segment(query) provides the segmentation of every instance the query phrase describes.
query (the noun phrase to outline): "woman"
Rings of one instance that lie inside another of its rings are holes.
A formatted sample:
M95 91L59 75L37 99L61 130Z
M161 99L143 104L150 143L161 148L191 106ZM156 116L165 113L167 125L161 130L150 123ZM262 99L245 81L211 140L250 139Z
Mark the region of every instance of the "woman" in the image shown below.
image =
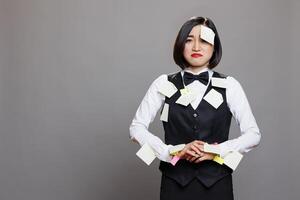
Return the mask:
M162 172L160 200L193 200L197 199L208 200L220 199L227 200L233 200L232 174L233 169L222 163L232 153L237 152L243 154L250 151L260 143L261 135L246 96L239 82L234 78L211 70L218 65L222 56L222 47L217 30L211 19L202 17L191 17L181 28L176 39L173 52L174 61L182 70L172 74L163 74L154 80L143 99L130 126L130 137L141 145L148 144L154 152L156 157L161 160L159 168ZM165 143L148 131L148 127L155 117L160 108L165 134ZM232 114L240 127L241 135L237 138L228 141L228 137ZM218 149L218 153L213 153L204 149L207 143ZM178 150L176 156L170 151L181 144L182 148ZM175 157L180 158L176 165L172 162ZM216 158L220 158L222 162L218 162Z

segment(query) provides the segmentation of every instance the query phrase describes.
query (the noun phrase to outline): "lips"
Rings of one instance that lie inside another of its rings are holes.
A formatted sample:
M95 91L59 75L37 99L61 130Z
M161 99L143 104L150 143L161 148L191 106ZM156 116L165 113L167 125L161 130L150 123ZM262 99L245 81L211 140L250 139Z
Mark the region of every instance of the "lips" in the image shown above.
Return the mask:
M202 57L203 55L198 53L194 53L190 55L194 58Z

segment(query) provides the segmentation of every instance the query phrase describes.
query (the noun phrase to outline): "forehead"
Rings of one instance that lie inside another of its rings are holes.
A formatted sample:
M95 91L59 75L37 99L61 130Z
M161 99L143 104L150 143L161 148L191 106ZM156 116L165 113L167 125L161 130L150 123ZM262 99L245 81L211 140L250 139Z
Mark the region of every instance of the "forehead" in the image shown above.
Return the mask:
M201 31L201 25L197 25L193 27L189 34L190 35L200 35Z

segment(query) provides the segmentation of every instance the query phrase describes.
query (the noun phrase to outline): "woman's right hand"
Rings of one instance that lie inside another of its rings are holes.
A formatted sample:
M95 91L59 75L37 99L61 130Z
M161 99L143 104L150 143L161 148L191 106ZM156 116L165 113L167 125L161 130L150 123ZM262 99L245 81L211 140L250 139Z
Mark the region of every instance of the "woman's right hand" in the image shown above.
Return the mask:
M205 142L198 140L194 140L194 141L189 143L185 145L184 149L176 155L182 159L186 159L190 161L192 161L196 159L203 154L200 149L200 146L205 144L203 143Z

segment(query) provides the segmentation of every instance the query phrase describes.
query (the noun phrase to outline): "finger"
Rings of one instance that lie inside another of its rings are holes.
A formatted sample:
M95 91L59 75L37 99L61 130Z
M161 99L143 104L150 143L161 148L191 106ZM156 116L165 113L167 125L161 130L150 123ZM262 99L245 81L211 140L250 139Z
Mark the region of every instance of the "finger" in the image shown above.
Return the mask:
M204 144L202 146L201 144L199 148L203 153L204 151Z
M194 156L198 156L197 155L194 151L188 150L187 149L186 154L187 154L194 157Z
M207 160L207 157L205 156L203 156L199 158L195 161L195 163L199 163L205 160Z
M196 147L195 146L191 146L191 149L197 153L198 155L202 155L201 154L200 150Z
M185 155L185 151L183 150L181 151L176 155L181 158Z
M196 143L202 145L200 144L204 145L206 143L204 141L198 140L193 141L196 142Z
M201 162L200 158L202 157L197 158L194 162L195 163L200 163Z
M194 157L190 156L187 156L186 159L187 160L191 162L191 159Z
M199 158L200 157L193 157L189 160L192 162L193 162Z
M200 151L201 150L201 146L204 146L202 145L197 143L193 143L192 147L193 145L195 147Z

